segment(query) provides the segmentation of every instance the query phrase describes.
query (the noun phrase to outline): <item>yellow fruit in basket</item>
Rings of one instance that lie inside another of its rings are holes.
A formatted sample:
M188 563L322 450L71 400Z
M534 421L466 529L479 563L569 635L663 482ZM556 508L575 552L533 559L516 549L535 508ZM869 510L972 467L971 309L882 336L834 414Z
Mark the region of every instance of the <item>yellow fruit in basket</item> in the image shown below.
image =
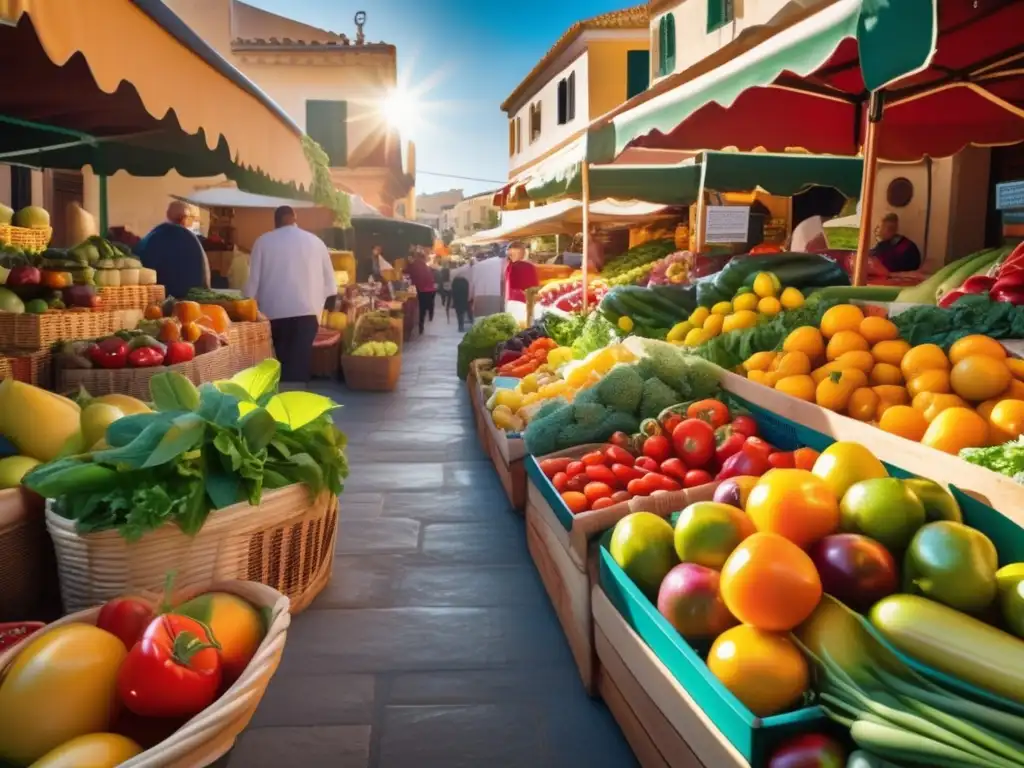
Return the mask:
M766 371L754 369L747 372L747 378L751 381L768 386L773 386L766 383L767 373Z
M780 302L783 308L787 310L791 310L799 308L805 303L805 298L801 291L794 287L787 287L782 292L780 298Z
M136 398L127 395L115 393L112 393L92 399L89 404L101 403L115 407L127 416L142 413L149 413L153 411L147 404Z
M538 381L538 377L536 373L531 373L521 379L517 387L518 390L521 394L526 395L536 392L539 386Z
M753 293L737 295L733 300L733 308L735 311L748 310L752 311L756 310L759 300L758 296Z
M712 314L707 318L702 326L702 330L704 331L708 338L713 338L721 333L724 325L725 315L721 314Z
M939 369L930 369L923 372L906 383L906 387L911 398L916 397L919 393L928 392L938 394L944 394L950 392L950 372Z
M571 347L558 347L549 351L546 359L548 365L557 368L571 361L574 356Z
M566 392L569 387L569 383L564 380L558 380L545 385L539 388L538 393L543 399L548 399L556 397Z
M700 328L696 328L689 331L683 341L683 345L693 347L701 345L710 338L704 330Z
M769 272L761 272L756 275L752 285L753 291L759 298L775 297L781 289L781 284L778 277L774 274Z
M701 327L707 318L711 313L709 309L705 307L699 307L693 311L688 319L695 327Z
M800 351L793 351L791 352L786 352L776 359L772 366L772 370L779 374L780 378L788 376L805 375L810 374L811 370L811 362L808 356L804 353Z
M795 375L779 378L775 385L776 390L805 401L814 403L816 388L814 381L810 375Z
M902 373L897 365L880 362L874 365L870 372L870 383L873 385L901 385L903 381Z
M943 410L931 422L921 441L926 446L954 455L964 448L985 446L988 442L989 432L988 425L984 419L970 408L955 407Z
M758 312L763 315L772 317L778 314L782 311L782 306L779 300L774 297L770 296L761 299L758 303Z
M909 395L907 391L904 387L895 385L877 385L872 387L873 391L879 396L879 400L878 411L875 417L880 418L888 408L897 405L906 405L910 400Z
M1012 376L1004 360L979 354L965 357L955 364L950 374L950 384L956 394L968 401L983 401L994 397L1005 391L1010 384Z
M78 737L60 745L32 764L32 768L78 768L85 766L92 768L115 768L143 752L142 747L127 737L112 733L95 733Z
M877 362L900 366L903 358L911 348L909 343L900 339L877 342L871 350L873 356Z
M731 302L727 301L722 301L713 305L711 311L711 315L721 315L723 316L729 314L733 311L733 306Z
M80 414L80 423L83 441L85 445L90 446L104 438L109 425L126 415L119 408L103 403L90 403Z
M755 312L748 310L740 310L725 317L722 329L722 333L728 333L732 331L754 327L757 323L758 317Z
M859 331L860 325L864 319L864 314L860 308L851 304L840 304L827 310L822 317L820 325L822 334L829 339L841 331Z
M1016 380L1024 380L1024 360L1017 358L1011 358L1006 359L1007 366Z
M688 333L695 327L693 323L689 321L681 321L672 327L666 337L666 340L670 342L683 341Z
M922 344L909 349L900 362L901 371L908 382L924 371L934 369L949 370L950 364L945 354L940 347L934 344Z
M942 411L952 408L964 408L969 407L968 403L956 394L950 394L922 393L918 397L928 396L924 409L918 408L915 404L915 409L921 410L926 419L930 424ZM916 404L917 398L914 399Z
M799 650L785 634L765 631L748 625L740 625L724 632L713 643L707 658L708 669L731 693L756 716L762 718L780 713L795 705L803 695L809 684L810 675L807 663Z
M847 408L847 413L850 417L860 421L869 422L874 420L878 409L879 399L878 395L869 387L862 387L852 392Z
M792 330L783 342L783 351L802 351L813 360L823 358L825 351L825 344L820 331L812 326L802 326Z
M853 392L867 385L867 375L857 369L849 369L841 371L835 371L818 383L815 392L815 401L819 406L838 413L845 413Z
M974 334L962 338L952 344L949 350L948 356L950 361L954 366L968 356L979 355L991 357L1000 360L1006 360L1008 356L1003 346L996 340L984 335Z
M885 341L897 340L899 337L899 331L897 326L890 320L884 317L870 316L863 319L858 330L863 337L872 345Z
M999 395L999 399L1011 399L1024 400L1024 382L1017 379L1012 379L1007 389Z
M772 351L763 351L755 353L742 364L747 371L764 371L770 368L778 355Z
M829 361L835 361L841 356L852 351L868 351L869 347L868 343L857 331L841 330L834 334L829 340L826 350L826 356Z
M0 460L0 489L7 489L19 487L25 475L41 463L35 459L23 456L8 456Z
M871 372L875 364L874 358L868 350L851 350L840 355L834 362L837 369L842 370L853 368L861 371L866 374Z
M1016 399L1005 399L996 403L989 413L986 419L989 425L990 435L1002 437L1007 436L1002 442L1017 439L1024 431L1024 401ZM978 412L982 415L980 406Z
M830 363L813 370L811 373L812 378L817 385L819 383L832 373L839 370L834 363Z
M928 428L928 422L920 411L908 405L898 405L887 408L879 420L879 426L883 431L906 438L915 442L920 442Z

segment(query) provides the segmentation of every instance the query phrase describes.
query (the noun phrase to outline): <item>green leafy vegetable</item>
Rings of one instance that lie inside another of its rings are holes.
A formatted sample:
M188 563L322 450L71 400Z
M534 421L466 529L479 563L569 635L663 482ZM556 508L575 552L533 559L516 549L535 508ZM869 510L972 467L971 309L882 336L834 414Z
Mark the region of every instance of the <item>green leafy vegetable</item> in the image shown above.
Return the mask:
M968 335L981 334L999 339L1024 338L1024 306L1018 306L1005 302L993 302L985 295L969 295L961 298L949 308L944 309L933 306L914 306L892 318L900 332L900 336L914 346L932 342L946 349L955 341Z
M618 337L615 327L599 312L595 311L589 314L584 323L583 328L578 338L572 345L573 352L576 359L582 359L594 352L607 346L614 339Z
M471 326L458 346L457 373L460 379L465 380L468 375L470 365L474 360L491 357L495 348L498 344L515 336L520 330L518 322L511 314L501 313L486 317Z
M1015 440L1001 445L986 447L962 449L959 453L960 458L970 463L984 467L998 473L1012 478L1015 482L1024 484L1024 437L1020 437Z

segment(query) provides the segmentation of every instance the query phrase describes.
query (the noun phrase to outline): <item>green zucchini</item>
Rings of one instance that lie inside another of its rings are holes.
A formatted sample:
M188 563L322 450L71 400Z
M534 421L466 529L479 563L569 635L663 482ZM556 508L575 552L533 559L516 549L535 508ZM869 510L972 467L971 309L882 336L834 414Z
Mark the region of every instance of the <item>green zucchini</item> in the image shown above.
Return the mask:
M678 319L675 313L671 314L653 305L648 295L643 297L631 291L612 291L616 296L617 303L631 318L635 315L646 317L656 321L653 325L671 327Z
M867 301L890 302L896 301L901 289L897 287L883 286L829 286L821 288L815 288L808 292L808 296L813 296L823 299L845 302L852 301Z
M934 601L919 596L900 594L882 598L870 611L870 621L885 639L902 652L934 669L1020 704L1024 704L1024 642L1017 638L965 614Z
M979 269L989 266L999 258L1000 252L999 248L985 250L969 260L948 276L946 280L941 283L936 291L935 297L937 302L947 292L958 289L961 285Z
M972 254L947 264L918 285L903 289L898 296L897 301L909 303L936 304L936 291L948 278L954 272L979 254Z

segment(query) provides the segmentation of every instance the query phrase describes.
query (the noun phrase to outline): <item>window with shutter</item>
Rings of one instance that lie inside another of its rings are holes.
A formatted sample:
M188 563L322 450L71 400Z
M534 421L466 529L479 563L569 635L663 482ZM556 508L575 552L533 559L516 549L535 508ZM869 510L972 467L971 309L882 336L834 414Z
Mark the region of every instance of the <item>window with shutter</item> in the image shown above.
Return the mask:
M707 31L710 33L733 21L735 17L734 4L733 0L708 0L707 7Z
M632 50L627 52L627 100L647 89L649 85L650 73L650 52L645 50Z
M347 101L337 101L311 100L306 102L306 133L323 148L328 157L331 167L343 167L347 165Z
M658 70L659 76L665 76L667 73L666 59L667 49L667 17L663 17L659 20L658 31L659 44L658 49Z
M530 143L533 143L540 138L542 123L541 106L541 102L536 102L531 106L530 123Z
M569 74L567 82L567 122L574 121L576 114L576 90L575 85L576 83L575 72Z
M568 81L564 78L559 81L557 88L557 124L564 125L568 120Z
M515 119L515 148L516 153L522 153L522 124L521 117L517 116Z
M674 14L670 13L666 17L666 42L665 65L665 73L670 74L675 70L676 54L676 40Z
M508 128L509 148L509 157L513 156L516 152L516 124L514 119L510 119Z

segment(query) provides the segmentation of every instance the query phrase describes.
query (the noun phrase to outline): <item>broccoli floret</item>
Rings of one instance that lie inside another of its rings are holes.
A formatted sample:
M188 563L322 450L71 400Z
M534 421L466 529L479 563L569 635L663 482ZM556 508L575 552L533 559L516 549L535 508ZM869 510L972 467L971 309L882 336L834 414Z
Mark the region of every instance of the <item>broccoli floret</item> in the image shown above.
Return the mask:
M589 443L601 442L608 436L603 434L602 424L588 424L577 423L566 426L558 432L558 443L560 449L572 447Z
M607 408L599 403L582 403L574 402L572 407L573 413L573 419L576 423L587 426L596 425L600 424L604 419L607 413Z
M565 427L574 423L573 406L563 404L559 407L551 409L541 417L539 413L529 424L524 435L525 447L528 453L538 456L549 454L559 449L559 432Z
M697 400L714 396L719 390L721 369L704 359L691 355L684 355L683 359L686 367L684 376L677 387L684 400Z
M643 381L656 377L656 372L654 362L650 357L642 357L634 366L638 374Z
M610 410L602 424L602 441L607 439L616 432L623 432L627 434L633 434L639 431L639 419L630 413L627 413L614 410Z
M677 388L686 376L687 362L685 356L677 347L664 342L650 341L646 347L647 358L650 362L652 372L654 376L670 387Z
M558 397L543 403L534 415L533 419L539 419L547 417L550 414L567 404L564 398Z
M665 409L681 402L681 396L674 390L658 378L651 378L644 383L639 416L643 418L655 418Z
M632 414L636 412L640 404L643 390L643 380L633 365L618 364L595 386L597 398L603 404L617 411Z
M595 385L582 390L577 393L573 400L573 404L602 404L599 398L597 386Z

